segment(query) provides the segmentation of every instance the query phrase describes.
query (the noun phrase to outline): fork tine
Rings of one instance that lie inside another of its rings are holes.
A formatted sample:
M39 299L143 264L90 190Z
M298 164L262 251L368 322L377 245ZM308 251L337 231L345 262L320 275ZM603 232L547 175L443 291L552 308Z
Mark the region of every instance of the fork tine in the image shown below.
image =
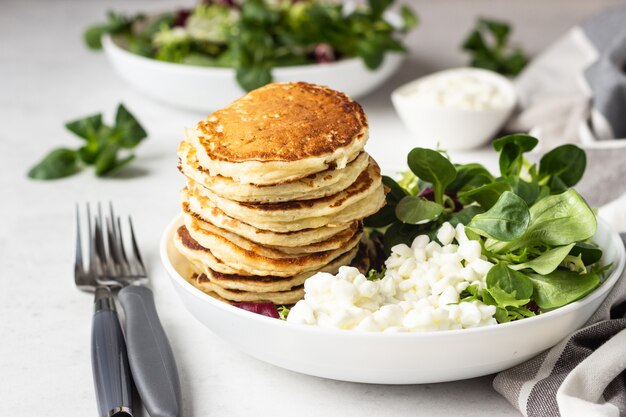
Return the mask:
M80 223L80 217L79 206L80 205L76 204L76 231L75 246L76 244L75 253L75 274L80 274L84 273L84 264L82 250L82 245Z
M91 208L89 203L86 203L87 222L88 234L89 260L88 258L88 270L90 274L94 274L97 270L97 266L95 249L94 238L94 232L92 222Z
M116 220L117 228L119 236L119 241L118 239L121 255L126 266L128 274L132 274L133 273L133 269L131 264L128 259L124 243L124 240L122 234L121 222L121 218L117 216Z
M128 220L130 228L131 239L133 252L136 260L140 268L139 275L145 276L147 274L146 269L144 264L137 244L133 225L131 216L128 216Z
M97 275L100 277L106 276L106 278L110 278L111 272L108 261L105 243L105 238L103 232L103 220L101 206L102 205L98 204L98 214L95 220L94 242L96 259L98 264L99 269Z

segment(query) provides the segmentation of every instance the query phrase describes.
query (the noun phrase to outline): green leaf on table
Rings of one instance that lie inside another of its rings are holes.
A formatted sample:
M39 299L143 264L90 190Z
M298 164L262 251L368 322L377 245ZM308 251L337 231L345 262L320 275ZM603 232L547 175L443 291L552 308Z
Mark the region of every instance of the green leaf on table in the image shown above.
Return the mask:
M114 131L120 135L119 145L123 148L130 149L138 145L143 139L147 137L147 133L136 119L126 108L122 103L118 107L116 114Z
M440 216L444 209L442 205L433 202L420 197L412 196L405 196L398 204L395 210L396 217L404 223L413 224L422 224L433 220Z
M102 149L99 153L95 162L95 172L97 176L103 176L113 170L117 164L117 153L119 150L119 146L115 143L108 143Z
M93 115L87 116L80 119L65 123L66 128L78 136L89 141L98 141L98 133L102 126L102 114L98 113Z
M408 154L408 165L412 172L420 179L432 183L435 196L435 202L441 205L443 204L443 195L447 186L455 180L457 174L456 169L452 163L439 152L425 148L415 148Z
M571 144L566 144L555 148L548 152L540 159L539 172L540 177L545 177L550 176L559 180L559 188L567 187L571 187L578 183L583 176L586 166L586 156L584 151L580 148Z
M496 42L496 46L500 48L504 46L507 42L510 31L510 25L503 22L485 18L480 18L479 23L488 29L493 36Z
M479 18L474 29L469 34L460 47L470 55L470 62L471 66L491 70L506 75L517 75L524 67L529 60L521 49L509 46L509 39L511 31L511 27L508 23L491 19Z
M574 243L568 245L557 247L547 251L535 258L526 262L509 266L512 270L533 269L537 274L546 275L554 271L564 260L568 255L574 246Z
M511 187L508 183L502 182L493 182L465 191L458 193L458 196L461 201L466 204L476 202L485 209L489 209L494 206L503 193L507 191L511 191Z
M595 289L600 283L599 276L595 273L581 274L566 270L557 270L547 275L533 274L529 274L528 277L531 281L534 287L534 300L541 309L553 309L563 306L579 299L585 296Z
M530 221L530 213L527 204L520 197L509 191L505 191L500 197L494 206L484 213L476 215L468 225L472 230L486 237L503 241L511 241L522 236L527 229Z
M63 148L59 148L52 151L40 162L29 170L28 176L33 179L43 180L56 179L70 176L76 173L80 170L78 154L74 150Z

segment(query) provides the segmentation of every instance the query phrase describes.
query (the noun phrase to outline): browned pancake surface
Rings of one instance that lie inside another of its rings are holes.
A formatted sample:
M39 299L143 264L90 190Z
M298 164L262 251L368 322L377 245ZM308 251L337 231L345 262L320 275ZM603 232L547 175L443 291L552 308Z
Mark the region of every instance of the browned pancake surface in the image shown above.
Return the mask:
M326 155L346 146L356 140L363 140L367 129L367 119L360 105L344 94L324 87L301 82L295 83L272 83L253 91L198 123L199 141L211 159L232 162L255 161L293 161Z

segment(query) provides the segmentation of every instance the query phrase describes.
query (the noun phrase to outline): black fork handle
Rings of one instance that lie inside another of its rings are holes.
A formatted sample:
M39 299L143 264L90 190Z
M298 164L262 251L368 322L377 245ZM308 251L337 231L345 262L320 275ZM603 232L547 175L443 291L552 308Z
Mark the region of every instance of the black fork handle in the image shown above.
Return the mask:
M100 417L132 417L133 413L132 406L132 381L127 357L126 348L119 320L115 310L113 297L109 289L105 287L96 287L95 308L92 325L92 362L94 382Z
M127 286L118 292L118 299L124 310L125 316L125 326L128 348L128 356L136 387L144 406L151 417L179 417L181 412L181 393L177 368L172 350L157 313L152 292L149 288L138 286Z

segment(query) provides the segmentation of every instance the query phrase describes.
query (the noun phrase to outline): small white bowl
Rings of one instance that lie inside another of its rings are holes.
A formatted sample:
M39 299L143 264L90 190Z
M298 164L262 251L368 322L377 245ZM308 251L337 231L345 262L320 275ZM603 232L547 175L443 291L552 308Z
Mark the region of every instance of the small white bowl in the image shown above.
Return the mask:
M117 45L109 35L105 35L102 40L104 50L111 63L120 76L136 89L157 100L178 107L203 112L208 112L221 108L242 96L246 93L236 82L234 68L205 67L171 63L148 58L132 53ZM396 72L404 60L404 54L394 53L387 53L381 66L373 71L368 69L360 58L352 58L325 64L316 64L275 68L272 72L274 81L284 82L295 81L303 81L326 86L344 92L354 99L359 98L374 90Z
M415 80L398 88L392 93L391 98L394 106L401 119L420 145L424 147L437 148L445 150L462 150L474 148L483 145L495 135L503 125L515 107L516 103L516 95L514 87L511 81L495 72L473 68L458 68L438 72ZM504 104L496 108L475 110L471 109L438 106L418 99L410 93L417 85L443 75L457 75L467 74L484 79L497 86L504 97Z
M369 383L394 384L431 383L471 378L498 372L523 362L556 344L566 336L579 328L591 317L620 277L624 268L625 252L621 239L606 222L599 221L595 240L604 250L604 262L613 264L613 270L602 285L584 298L556 310L519 321L487 327L436 332L387 334L326 329L290 323L245 311L218 300L197 289L182 277L190 272L188 263L173 246L173 236L183 219L177 215L164 232L161 243L161 259L182 302L194 317L216 334L247 354L280 367L306 374L338 380Z

